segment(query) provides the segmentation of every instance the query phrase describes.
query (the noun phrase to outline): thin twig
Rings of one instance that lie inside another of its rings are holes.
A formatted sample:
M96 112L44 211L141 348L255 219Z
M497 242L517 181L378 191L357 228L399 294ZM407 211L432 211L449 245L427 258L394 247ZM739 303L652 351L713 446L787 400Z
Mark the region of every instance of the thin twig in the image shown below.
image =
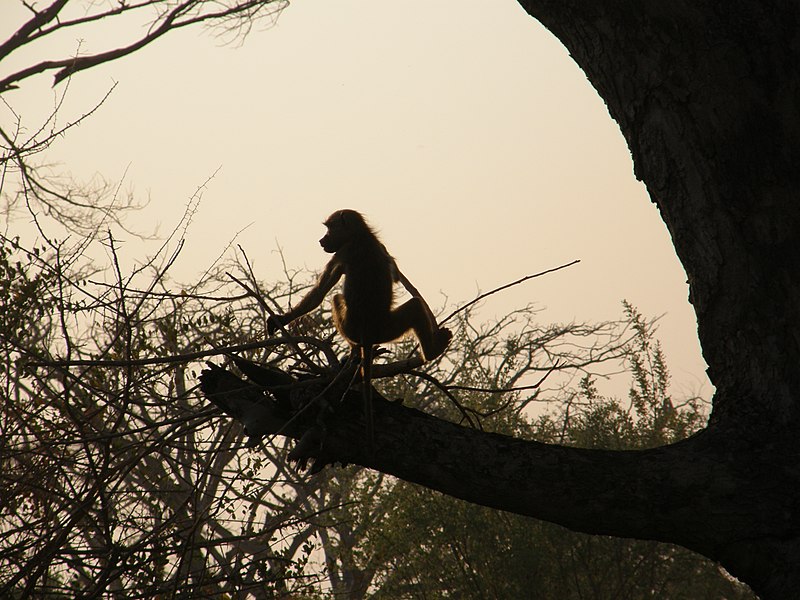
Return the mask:
M561 363L557 362L534 384L530 385L506 388L486 388L470 386L454 385L448 385L445 387L449 390L455 390L470 391L494 394L527 390L534 389L538 389L541 385L549 376L553 372L563 366Z
M448 388L435 377L427 373L420 371L413 371L411 374L427 381L432 384L448 397L449 399L473 429L483 429L479 420L476 424L470 416L469 413L470 410L463 406L455 396L450 392Z
M292 335L281 323L281 329L286 337L284 339L300 357L312 371L320 373L325 371L310 359L307 353L302 350L297 342L303 338ZM275 311L270 308L259 294L244 282L239 279L227 271L226 275L248 292L262 307L271 316L276 315ZM321 345L316 346L321 348L326 357L329 361L331 367L338 366L338 358L330 352L325 350Z
M521 278L513 282L503 285L485 293L481 294L471 301L458 308L445 318L440 321L440 325L448 321L457 314L466 310L483 299L489 296L509 288L520 284L528 280L567 268L581 262L577 259L568 263L530 275Z

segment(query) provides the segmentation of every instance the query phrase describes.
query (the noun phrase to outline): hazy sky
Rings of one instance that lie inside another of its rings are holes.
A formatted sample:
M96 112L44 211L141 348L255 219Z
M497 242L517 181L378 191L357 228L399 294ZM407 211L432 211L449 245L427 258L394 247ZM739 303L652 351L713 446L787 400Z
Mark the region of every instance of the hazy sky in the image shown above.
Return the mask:
M152 202L130 221L143 231L159 224L163 234L176 224L195 189L221 168L206 189L175 275L188 282L211 263L238 231L251 224L238 238L264 280L281 277L280 246L290 267L320 268L327 257L318 246L322 220L335 209L349 207L365 212L404 271L434 306L464 302L482 291L577 258L581 264L490 298L480 315L486 318L532 302L543 306L542 321L618 319L624 297L649 316L664 314L659 331L678 392L709 392L684 275L657 210L633 175L630 153L602 101L560 43L511 0L487 2L443 0L421 6L379 0L297 1L286 9L274 27L255 29L242 45L229 45L197 28L179 32L131 56L74 77L60 120L74 120L118 81L118 87L99 112L56 144L46 158L60 161L79 178L101 175L116 182L127 169L124 186ZM52 91L48 74L5 96L32 129L46 115L64 84ZM91 53L122 44L136 32L99 27L81 32L81 52ZM36 49L0 65L0 76L37 58L63 58L78 47L75 34L59 40L60 46ZM0 0L0 31L4 40L21 21L15 2ZM131 243L131 264L140 256Z

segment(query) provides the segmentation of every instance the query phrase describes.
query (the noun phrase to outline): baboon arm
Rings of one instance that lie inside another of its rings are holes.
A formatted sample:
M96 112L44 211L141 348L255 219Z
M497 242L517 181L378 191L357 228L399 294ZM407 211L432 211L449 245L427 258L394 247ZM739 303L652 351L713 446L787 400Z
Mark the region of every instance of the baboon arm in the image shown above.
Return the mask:
M394 266L395 280L403 285L403 286L411 295L420 301L429 319L434 326L437 323L434 315L426 301L419 291L413 285L403 274L399 269L395 262Z
M420 292L411 283L403 274L399 269L396 264L394 264L395 280L400 283L401 283L406 290L414 297L424 300Z
M301 316L306 314L321 304L327 294L339 280L342 276L344 272L341 262L334 256L327 264L314 286L298 304L290 311L283 315L284 322L289 322Z

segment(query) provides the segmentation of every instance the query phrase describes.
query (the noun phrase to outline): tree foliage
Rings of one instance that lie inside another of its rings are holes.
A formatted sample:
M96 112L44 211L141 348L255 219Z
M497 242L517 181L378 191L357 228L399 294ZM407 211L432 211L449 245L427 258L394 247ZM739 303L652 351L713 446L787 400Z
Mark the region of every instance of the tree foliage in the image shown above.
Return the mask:
M193 367L185 361L158 362L204 344L208 337L242 323L228 308L217 309L227 298L166 291L168 260L162 266L153 262L130 277L121 277L117 262L103 275L118 275L117 283L107 284L79 256L38 248L27 250L16 240L5 239L0 251L0 268L4 275L0 328L2 407L0 426L0 494L0 596L46 597L113 593L148 598L176 591L188 597L222 597L223 591L258 594L302 593L309 583L305 569L312 548L298 518L281 511L283 482L288 476L258 455L237 452L240 434L207 410L198 410ZM87 363L77 368L33 367L57 356ZM92 366L102 360L126 364L121 369ZM107 245L116 252L111 235Z

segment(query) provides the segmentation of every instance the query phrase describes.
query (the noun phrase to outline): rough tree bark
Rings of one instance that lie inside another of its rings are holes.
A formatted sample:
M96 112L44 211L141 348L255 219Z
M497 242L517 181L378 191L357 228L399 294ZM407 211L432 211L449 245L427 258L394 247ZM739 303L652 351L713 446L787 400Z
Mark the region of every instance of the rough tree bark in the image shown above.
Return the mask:
M800 204L797 200L800 169L800 7L795 0L703 2L692 0L522 0L523 7L564 43L606 103L631 148L637 176L644 181L670 231L678 255L687 272L703 350L716 391L711 421L704 432L673 446L638 452L589 451L538 444L464 428L375 397L375 453L368 452L359 415L342 410L331 418L325 436L303 445L298 454L364 465L475 503L548 520L582 532L674 542L715 559L766 599L795 598L800 585ZM277 405L268 405L259 433L280 433L300 439L309 428ZM208 377L205 391L226 390L224 378Z

